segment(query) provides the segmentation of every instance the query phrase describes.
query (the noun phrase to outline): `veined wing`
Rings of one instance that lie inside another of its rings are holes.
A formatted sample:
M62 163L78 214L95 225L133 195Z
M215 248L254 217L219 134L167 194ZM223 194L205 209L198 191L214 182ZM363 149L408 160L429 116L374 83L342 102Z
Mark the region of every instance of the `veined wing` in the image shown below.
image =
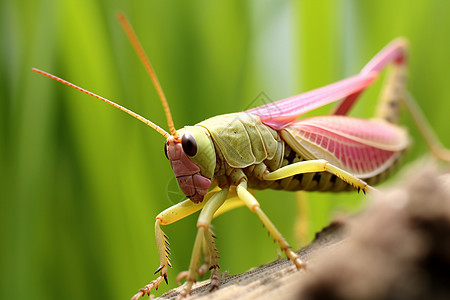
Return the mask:
M263 123L277 130L280 130L292 123L301 115L308 112L325 105L336 101L353 94L360 92L373 82L378 74L378 72L360 74L314 90L301 94L251 109L245 112L257 115Z
M409 145L409 139L406 131L381 120L369 120L340 116L319 116L298 121L280 131L282 138L298 153L306 159L324 159L337 166L361 178L368 178L376 175L387 169Z
M260 117L261 121L265 124L277 130L281 130L296 120L300 115L343 98L333 113L339 115L345 115L365 88L371 84L387 64L392 63L401 64L405 62L407 49L407 41L402 38L398 38L390 43L369 62L358 75L340 81L330 85L295 96L264 105L247 111Z

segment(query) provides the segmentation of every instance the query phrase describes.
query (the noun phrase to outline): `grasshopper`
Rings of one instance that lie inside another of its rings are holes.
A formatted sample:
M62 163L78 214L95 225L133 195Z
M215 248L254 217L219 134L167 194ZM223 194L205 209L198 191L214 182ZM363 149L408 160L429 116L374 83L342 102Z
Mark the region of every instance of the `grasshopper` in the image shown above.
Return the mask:
M122 13L118 18L149 74L161 99L169 127L169 132L141 116L113 102L39 69L33 70L97 98L124 111L153 128L166 138L164 149L180 187L187 199L167 209L156 216L155 232L160 264L155 273L160 275L139 291L132 299L136 300L158 288L163 280L167 281L168 268L171 267L167 237L161 229L161 225L168 225L201 210L197 224L197 231L189 270L180 274L177 279L187 278L181 297L189 295L198 274L211 270L211 290L218 289L220 280L218 253L210 227L213 217L237 207L245 205L258 217L282 250L299 270L307 266L291 248L288 243L263 211L258 201L248 189L271 189L325 191L336 192L355 189L370 192L375 190L372 186L386 178L396 167L410 145L410 139L406 130L397 126L400 103L405 103L435 157L450 161L450 152L442 147L410 95L406 92L407 54L408 45L405 39L396 39L379 52L362 70L359 74L315 90L242 112L216 116L194 125L175 130L169 107L158 79L132 28ZM345 116L362 92L373 82L387 65L392 65L374 118L368 120ZM299 116L325 105L341 100L331 115L314 117L298 120ZM200 268L200 259L202 251L205 257L204 263Z

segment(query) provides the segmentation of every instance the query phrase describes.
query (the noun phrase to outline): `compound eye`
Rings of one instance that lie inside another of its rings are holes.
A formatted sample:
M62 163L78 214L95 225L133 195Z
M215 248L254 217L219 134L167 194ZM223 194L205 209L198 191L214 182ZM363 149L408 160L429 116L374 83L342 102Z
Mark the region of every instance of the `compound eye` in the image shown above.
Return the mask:
M189 156L194 156L197 152L197 144L195 138L189 133L185 133L182 138L182 147L184 152Z
M167 151L167 141L164 145L164 152L167 159L169 159Z

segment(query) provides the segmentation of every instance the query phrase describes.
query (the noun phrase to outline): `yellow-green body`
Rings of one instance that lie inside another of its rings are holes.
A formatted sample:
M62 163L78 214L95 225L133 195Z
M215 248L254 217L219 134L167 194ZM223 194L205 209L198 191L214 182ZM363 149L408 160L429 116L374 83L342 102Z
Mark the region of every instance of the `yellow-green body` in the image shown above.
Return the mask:
M294 191L299 190L329 191L336 192L353 189L352 186L331 172L319 172L303 173L291 176L278 180L263 180L262 176L264 172L272 172L288 165L307 160L325 159L322 157L314 157L308 149L315 147L309 141L300 138L288 127L279 131L275 130L261 122L258 116L246 113L232 113L213 117L195 125L186 127L178 131L182 134L188 130L195 137L199 145L199 149L207 149L207 155L198 155L189 158L202 169L202 173L211 174L213 168L213 184L222 188L226 186L235 185L234 179L230 175L234 169L241 169L248 179L248 187L254 189L278 189ZM396 167L398 162L404 155L405 151L399 151L394 163L387 169L381 170L370 177L360 178L372 185L378 183L388 176Z

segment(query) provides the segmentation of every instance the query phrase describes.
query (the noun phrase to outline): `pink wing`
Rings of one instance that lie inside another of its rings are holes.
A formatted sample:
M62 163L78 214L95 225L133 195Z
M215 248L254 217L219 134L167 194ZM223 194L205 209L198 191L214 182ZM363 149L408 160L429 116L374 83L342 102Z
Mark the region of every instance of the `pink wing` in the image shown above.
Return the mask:
M343 98L349 95L362 90L373 82L376 77L377 73L368 73L366 74L360 74L337 82L318 89L314 90L295 96L248 110L245 112L257 115L263 123L279 131L293 122L301 115L310 111Z
M371 59L367 65L363 68L360 74L369 73L379 73L388 63L402 64L406 63L406 60L408 44L404 38L397 38L380 51L375 57ZM334 114L339 115L346 115L353 105L359 96L361 92L349 95L339 103L334 112Z
M292 123L301 115L317 108L344 98L335 110L334 114L339 115L345 115L365 88L371 84L376 78L381 70L389 63L404 63L406 59L406 53L407 43L404 39L400 38L393 41L375 56L363 69L359 74L349 78L324 87L295 96L248 110L246 112L258 115L263 123L277 130L280 130Z
M305 149L300 151L308 154L312 157L304 157L308 159L320 158L328 160L331 163L361 178L367 178L375 175L385 170L397 157L401 151L407 148L409 141L405 131L397 127L381 121L359 119L350 117L338 116L323 116L305 119L294 123L287 127L282 131L282 135L287 135L293 137L284 139L295 149Z

